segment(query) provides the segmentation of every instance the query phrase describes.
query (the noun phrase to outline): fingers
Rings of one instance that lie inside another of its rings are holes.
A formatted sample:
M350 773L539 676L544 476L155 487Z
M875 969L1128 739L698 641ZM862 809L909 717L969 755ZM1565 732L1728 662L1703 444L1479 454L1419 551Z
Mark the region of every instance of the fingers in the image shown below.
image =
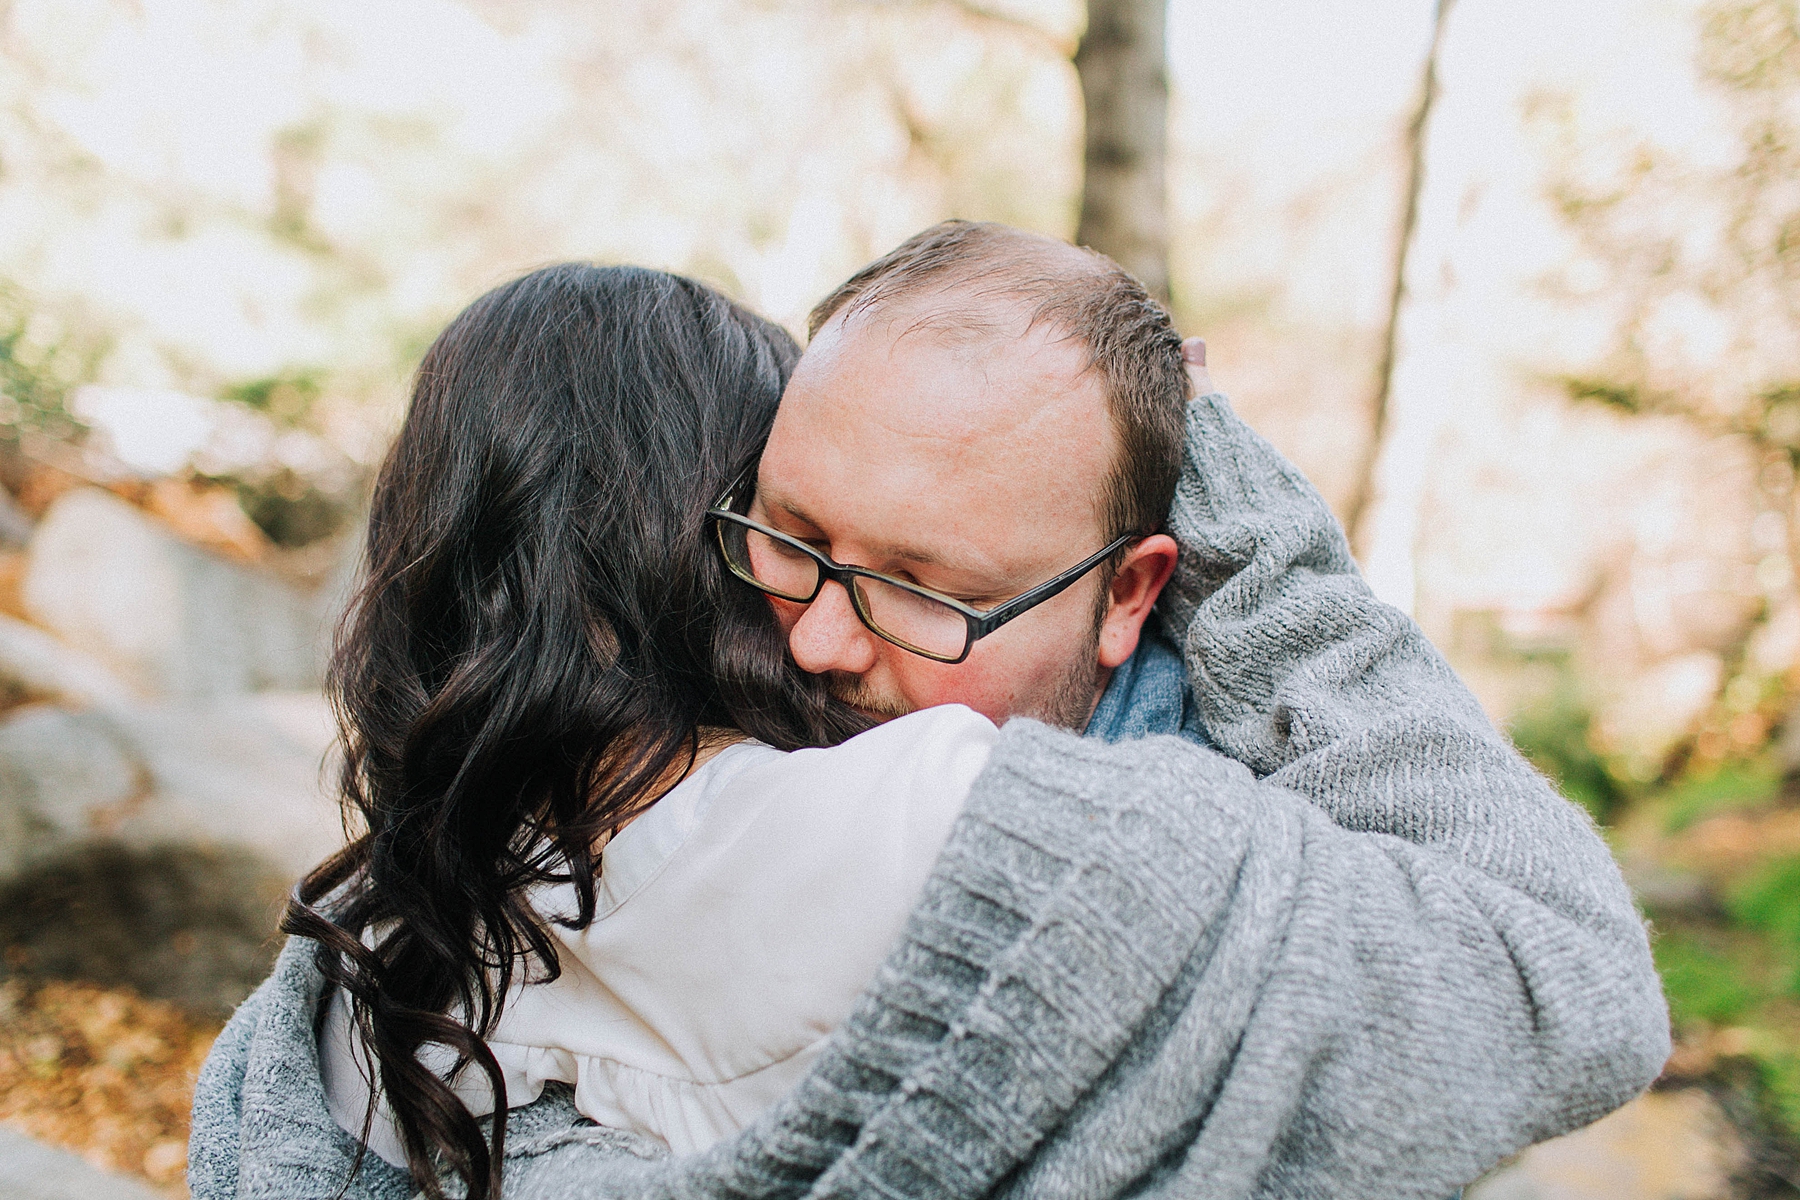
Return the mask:
M1193 396L1201 396L1216 391L1206 366L1206 346L1203 339L1196 337L1184 339L1181 346L1181 356L1188 372Z

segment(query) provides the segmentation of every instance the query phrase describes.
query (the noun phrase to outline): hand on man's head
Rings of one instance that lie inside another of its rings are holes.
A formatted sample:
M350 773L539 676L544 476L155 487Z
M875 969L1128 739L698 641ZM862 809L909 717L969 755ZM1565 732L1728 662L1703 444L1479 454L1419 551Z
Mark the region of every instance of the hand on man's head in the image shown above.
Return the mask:
M1207 368L1206 343L1201 337L1189 337L1182 342L1182 359L1192 386L1192 394L1196 397L1212 393L1215 390Z

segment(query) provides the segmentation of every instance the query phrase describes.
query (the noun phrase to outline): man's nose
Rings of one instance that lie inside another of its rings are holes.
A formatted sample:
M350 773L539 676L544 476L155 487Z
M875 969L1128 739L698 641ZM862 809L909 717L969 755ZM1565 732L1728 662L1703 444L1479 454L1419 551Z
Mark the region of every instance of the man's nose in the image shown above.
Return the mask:
M789 632L790 650L797 664L810 673L837 671L861 675L871 669L877 661L877 637L859 620L845 587L833 581L827 581L816 598L807 606Z

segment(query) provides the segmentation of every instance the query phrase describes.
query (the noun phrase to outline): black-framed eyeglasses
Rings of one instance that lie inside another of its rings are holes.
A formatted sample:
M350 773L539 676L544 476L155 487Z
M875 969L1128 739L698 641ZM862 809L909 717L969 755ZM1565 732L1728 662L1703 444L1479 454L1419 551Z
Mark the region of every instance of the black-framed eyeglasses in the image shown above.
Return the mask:
M962 663L974 643L1032 608L1060 594L1140 534L1126 534L1057 576L986 612L930 589L853 565L840 564L797 539L751 519L736 509L748 498L754 465L735 481L706 516L713 521L722 558L732 574L764 592L795 603L812 603L828 580L844 587L861 622L878 637L913 653L944 663Z

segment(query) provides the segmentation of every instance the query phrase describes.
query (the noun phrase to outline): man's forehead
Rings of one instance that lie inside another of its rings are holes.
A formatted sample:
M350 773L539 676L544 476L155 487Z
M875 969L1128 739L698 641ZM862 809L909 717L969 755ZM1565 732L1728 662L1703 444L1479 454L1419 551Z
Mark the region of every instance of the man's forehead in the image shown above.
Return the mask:
M972 433L995 420L1008 423L1022 419L1024 410L1060 406L1067 401L1103 399L1103 388L1083 343L1048 321L1036 321L1021 302L978 304L929 298L838 316L820 330L795 371L787 397L802 405L886 410L890 419L911 411L924 418L948 423L944 433L967 423Z
M792 506L789 514L833 536L848 535L860 554L891 561L981 558L993 565L1060 558L1094 540L1103 518L1103 489L1115 442L1102 385L1086 366L1084 353L1048 331L1024 330L990 354L974 354L939 337L918 337L906 319L865 323L859 313L843 325L821 329L815 359L797 369L776 419L761 475L768 501Z

